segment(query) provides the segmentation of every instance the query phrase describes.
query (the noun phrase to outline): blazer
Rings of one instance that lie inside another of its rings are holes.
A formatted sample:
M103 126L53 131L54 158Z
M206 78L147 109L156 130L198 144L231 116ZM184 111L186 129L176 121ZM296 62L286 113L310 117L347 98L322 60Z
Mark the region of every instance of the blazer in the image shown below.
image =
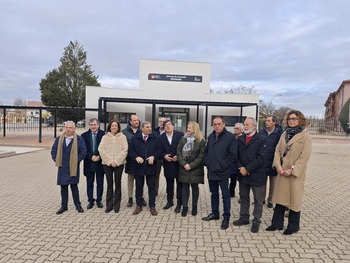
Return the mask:
M169 162L163 158L166 154L170 154L171 156L172 157L176 155L177 155L177 146L184 133L179 131L174 130L172 137L172 141L170 145L167 136L165 132L157 138L161 149L161 157L163 160L164 176L167 178L178 178L179 170L179 163L178 161L174 162L173 161Z
M102 138L105 134L106 133L102 130L98 129L97 131L96 138L96 145L97 153L95 154L93 153L92 144L92 134L91 130L89 130L81 134L81 136L84 140L87 148L87 155L84 159L83 174L86 176L88 176L95 172L99 174L104 174L101 157L98 150L98 147L100 143ZM91 159L93 155L97 155L100 156L100 161L94 163Z

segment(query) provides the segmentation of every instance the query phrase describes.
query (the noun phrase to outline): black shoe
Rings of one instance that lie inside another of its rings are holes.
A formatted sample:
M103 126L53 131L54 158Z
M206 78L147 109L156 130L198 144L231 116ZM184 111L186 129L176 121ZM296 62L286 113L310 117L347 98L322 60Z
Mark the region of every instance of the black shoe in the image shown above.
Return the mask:
M270 231L283 230L283 227L278 227L270 226L265 229L266 231Z
M174 210L175 213L180 213L181 211L181 207L182 205L181 204L177 204L176 208Z
M220 217L219 216L212 213L211 213L207 216L202 218L203 222L204 221L219 220Z
M197 206L193 206L192 209L192 216L196 216L197 214Z
M114 209L115 214L116 213L119 213L120 209Z
M127 205L127 207L132 207L133 205L133 199L131 198L129 198Z
M283 233L283 235L292 235L293 233L297 233L298 231L299 230L293 231L292 231L288 229L286 229Z
M181 214L182 217L186 217L188 212L188 207L183 207Z
M90 202L89 203L87 206L87 209L92 209L94 205L94 203Z
M255 221L252 225L251 230L252 233L258 233L259 231L260 223L255 223Z
M102 202L97 202L97 207L99 208L103 208L103 206Z
M112 208L107 208L105 211L105 213L108 213L112 211L114 209Z
M166 210L175 205L174 204L173 202L169 202L168 200L167 204L162 208Z
M222 230L226 230L229 226L229 220L230 219L226 218L222 221L221 228Z
M55 213L58 215L63 213L69 209L66 207L62 207Z
M269 208L273 208L273 203L272 202L268 202L267 207Z
M249 224L249 220L245 220L241 218L240 218L237 220L233 221L233 225L238 226L247 225Z
M84 211L82 207L80 206L79 205L76 209L79 213L83 213Z
M142 206L147 206L147 203L143 197L142 199L142 204L141 202Z
M235 193L233 192L234 193L230 193L230 197L233 198L235 197Z

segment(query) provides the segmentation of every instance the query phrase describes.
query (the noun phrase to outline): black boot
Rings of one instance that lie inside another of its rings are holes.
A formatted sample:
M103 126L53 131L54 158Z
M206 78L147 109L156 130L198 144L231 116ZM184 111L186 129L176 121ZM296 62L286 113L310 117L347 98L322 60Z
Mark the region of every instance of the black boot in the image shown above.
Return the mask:
M174 206L174 205L173 201L168 201L167 203L163 208L164 210L165 208L165 210L170 208L170 207Z

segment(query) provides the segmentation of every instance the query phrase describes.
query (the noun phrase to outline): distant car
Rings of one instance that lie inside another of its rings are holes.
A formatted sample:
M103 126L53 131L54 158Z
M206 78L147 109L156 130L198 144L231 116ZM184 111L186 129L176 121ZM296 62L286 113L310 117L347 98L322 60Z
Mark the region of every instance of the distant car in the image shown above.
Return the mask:
M78 121L76 125L78 127L85 127L85 119Z

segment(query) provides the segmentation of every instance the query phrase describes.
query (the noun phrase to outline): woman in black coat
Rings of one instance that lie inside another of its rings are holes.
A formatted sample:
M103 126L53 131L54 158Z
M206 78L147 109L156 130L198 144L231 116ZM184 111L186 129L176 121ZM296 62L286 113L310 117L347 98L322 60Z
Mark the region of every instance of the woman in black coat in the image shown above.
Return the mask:
M197 207L199 196L199 189L198 184L204 184L204 167L203 163L205 148L205 140L200 131L199 124L193 121L190 121L187 126L187 131L185 135L181 139L177 147L177 151L178 161L180 165L179 176L179 181L183 184L182 195L183 208L181 216L185 217L187 215L188 211L189 189L190 184L191 185L192 191L192 215L195 216L197 215Z

